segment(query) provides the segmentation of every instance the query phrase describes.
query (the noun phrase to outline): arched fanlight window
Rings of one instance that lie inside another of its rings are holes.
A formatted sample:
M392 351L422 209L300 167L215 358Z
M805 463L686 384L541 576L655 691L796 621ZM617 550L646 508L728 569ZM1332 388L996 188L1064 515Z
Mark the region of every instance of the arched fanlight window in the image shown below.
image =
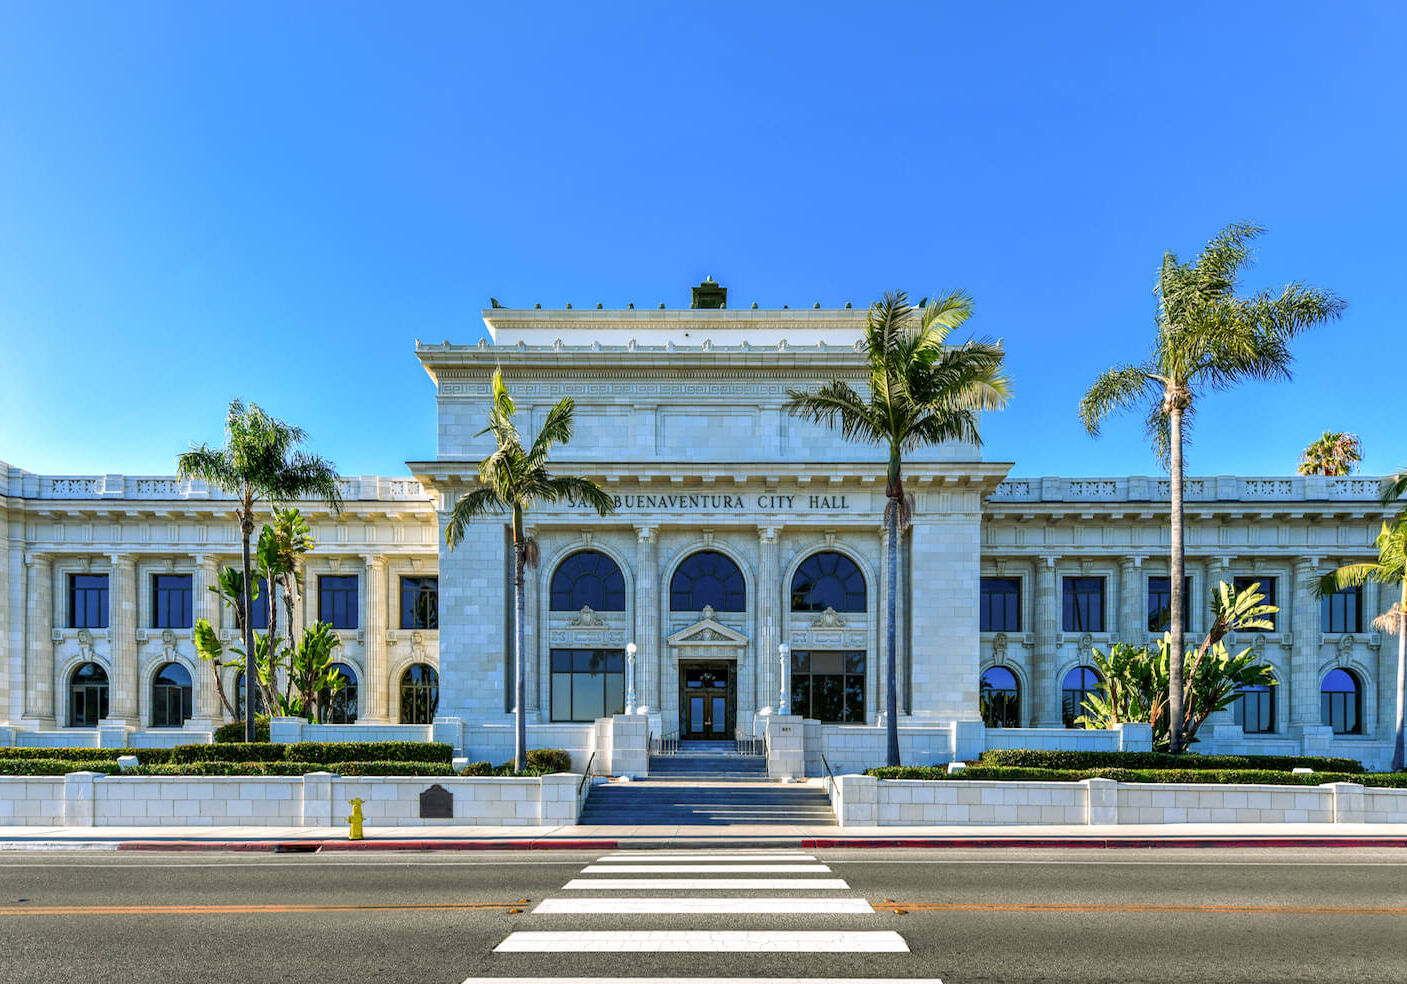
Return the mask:
M1245 733L1269 733L1274 731L1275 687L1264 684L1256 684L1239 688L1232 706L1234 722L1240 725Z
M400 723L415 724L432 724L438 705L438 675L436 670L428 664L416 663L406 669L400 680Z
M1099 691L1102 679L1097 670L1088 666L1078 666L1069 671L1062 682L1062 718L1064 726L1068 728L1075 728L1075 721L1085 713L1083 706L1086 697Z
M864 576L853 560L843 554L832 551L823 551L811 555L802 562L793 577L791 587L791 610L795 612L821 612L828 608L837 612L862 613L866 611L867 593Z
M69 726L74 727L96 727L99 721L109 715L109 684L107 672L96 663L88 662L76 668L70 677Z
M1011 670L1002 666L994 666L983 672L980 681L979 701L983 721L987 727L1020 727L1020 708L1019 681Z
M1335 734L1357 734L1362 732L1362 687L1357 675L1348 669L1336 668L1326 674L1321 684L1321 723L1331 727Z
M323 723L336 724L351 724L356 722L358 711L358 685L355 671L348 663L334 663L332 669L342 678L343 684L338 690L324 690L320 696L320 718Z
M152 728L179 728L192 716L193 689L191 677L188 670L179 663L169 662L160 667L152 681Z
M727 556L717 551L705 550L690 555L683 560L672 576L670 587L670 610L678 612L700 612L707 606L719 612L742 612L746 610L746 590L744 578L737 565Z
M625 612L625 583L621 570L611 558L599 551L583 550L570 555L559 564L553 574L550 586L550 610L576 612L587 606L598 612Z

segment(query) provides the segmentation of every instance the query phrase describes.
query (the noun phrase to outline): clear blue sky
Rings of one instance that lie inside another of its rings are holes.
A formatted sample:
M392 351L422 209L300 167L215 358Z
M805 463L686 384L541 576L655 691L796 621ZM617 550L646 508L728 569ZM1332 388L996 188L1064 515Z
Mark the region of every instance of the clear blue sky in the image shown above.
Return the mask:
M1016 462L1016 474L1114 475L1157 471L1135 417L1090 441L1075 419L1077 398L1100 368L1143 355L1152 330L1151 276L1165 248L1190 256L1229 220L1267 225L1249 288L1302 279L1337 291L1351 303L1344 320L1303 340L1292 385L1253 384L1204 404L1188 462L1193 473L1290 473L1303 446L1327 427L1361 434L1369 473L1407 465L1403 427L1407 180L1407 5L1403 2L1277 3L701 4L0 4L0 458L39 472L167 472L190 440L219 440L224 406L236 394L304 426L345 474L404 473L403 461L434 456L434 390L413 356L413 340L475 342L490 294L513 306L687 306L688 287L709 273L729 287L732 305L860 306L896 285L918 296L958 285L976 296L975 332L1006 339L1016 398L987 424L987 456Z

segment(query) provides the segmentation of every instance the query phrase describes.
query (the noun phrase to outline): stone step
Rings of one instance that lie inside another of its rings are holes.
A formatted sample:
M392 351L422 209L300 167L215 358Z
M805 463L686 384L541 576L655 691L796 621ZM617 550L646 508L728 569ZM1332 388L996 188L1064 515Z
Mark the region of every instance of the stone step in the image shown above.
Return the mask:
M634 783L600 784L593 787L579 822L594 825L691 825L756 824L834 825L835 819L826 791L810 786L759 781L721 782L710 784L669 781L657 782L653 779Z

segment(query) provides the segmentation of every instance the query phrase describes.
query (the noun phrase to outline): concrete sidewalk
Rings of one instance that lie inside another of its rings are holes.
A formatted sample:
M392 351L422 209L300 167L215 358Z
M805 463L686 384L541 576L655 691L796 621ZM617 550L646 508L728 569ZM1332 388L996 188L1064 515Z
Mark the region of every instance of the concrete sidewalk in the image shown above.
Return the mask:
M1037 847L1134 848L1181 847L1407 847L1407 824L1193 824L1147 825L875 827L717 825L707 826L590 826L478 827L453 825L367 828L364 841L348 841L346 827L269 827L247 826L205 827L0 827L0 850L182 850L296 852L359 850L495 850L562 849L590 850L691 848Z

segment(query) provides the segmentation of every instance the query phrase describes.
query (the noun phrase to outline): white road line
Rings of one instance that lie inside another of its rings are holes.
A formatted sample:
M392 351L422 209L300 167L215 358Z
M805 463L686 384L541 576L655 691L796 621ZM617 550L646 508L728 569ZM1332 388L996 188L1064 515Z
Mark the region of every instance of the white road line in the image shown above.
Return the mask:
M704 862L815 862L816 858L811 855L767 854L711 854L688 854L666 855L644 854L614 855L597 858L598 863L629 863Z
M612 864L606 865L592 864L582 869L583 873L723 873L736 872L740 873L829 872L830 868L824 864L750 864L746 863L724 864Z
M876 912L864 898L738 898L714 897L710 898L595 898L545 899L532 911L536 914L819 914L872 915Z
M664 952L849 953L909 952L907 944L896 931L721 931L693 930L670 931L514 931L493 952Z
M630 878L618 879L596 878L592 879L573 879L563 886L563 890L633 890L644 891L669 890L714 891L747 890L844 890L850 888L844 879L834 878L779 879L771 878Z
M462 984L621 984L622 980L628 984L757 984L760 978L678 978L674 977L584 978L526 978L497 977L493 978L468 978ZM766 984L944 984L940 979L908 978L901 979L851 978L765 978Z

